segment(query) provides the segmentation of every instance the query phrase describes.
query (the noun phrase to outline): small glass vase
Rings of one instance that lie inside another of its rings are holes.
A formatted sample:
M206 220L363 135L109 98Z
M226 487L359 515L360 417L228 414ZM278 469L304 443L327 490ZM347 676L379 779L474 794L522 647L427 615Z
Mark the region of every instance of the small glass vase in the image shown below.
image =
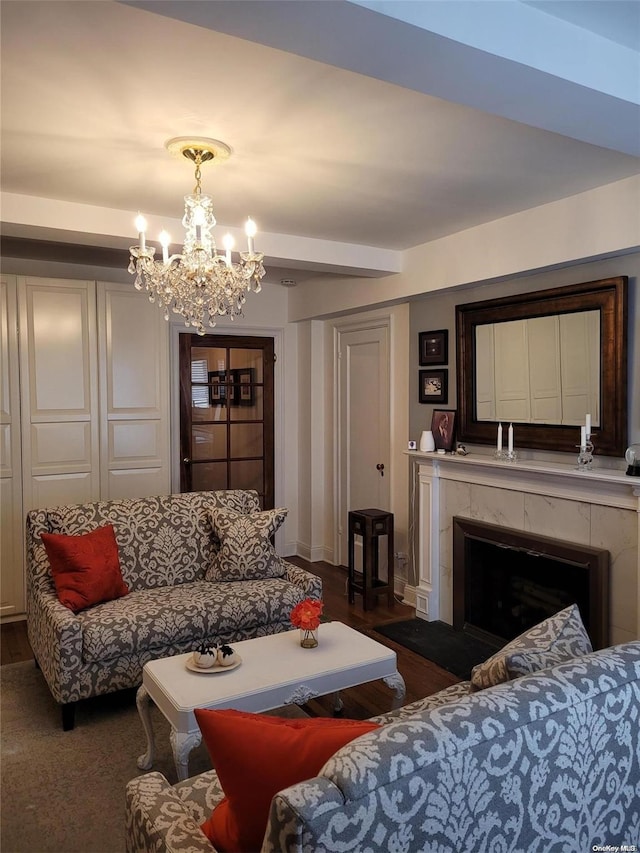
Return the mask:
M314 648L318 646L318 628L314 629L300 629L300 644L302 648Z

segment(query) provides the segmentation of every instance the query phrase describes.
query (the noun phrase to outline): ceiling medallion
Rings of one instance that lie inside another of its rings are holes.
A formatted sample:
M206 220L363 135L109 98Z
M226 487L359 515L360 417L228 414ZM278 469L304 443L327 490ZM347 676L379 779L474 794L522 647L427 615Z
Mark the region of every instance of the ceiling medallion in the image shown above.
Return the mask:
M219 254L211 230L216 225L212 198L201 191L201 167L203 163L226 160L231 154L230 148L217 140L180 137L167 141L166 147L172 153L184 156L195 164L195 186L192 193L184 197L185 211L182 221L185 231L182 253L169 255L171 239L167 231L162 231L158 238L162 248L162 260L154 260L155 248L147 246L146 237L147 222L141 214L135 220L140 245L131 247L128 271L135 276L135 288L149 291L149 300L163 308L165 319L169 319L169 311L183 315L186 327L194 327L198 334L205 334L206 327L214 327L216 316L241 316L247 292L261 292L260 280L264 277L263 254L254 251L255 223L250 217L246 223L247 251L239 253L239 259L234 261L231 253L234 246L233 236L226 234L223 239L224 253Z

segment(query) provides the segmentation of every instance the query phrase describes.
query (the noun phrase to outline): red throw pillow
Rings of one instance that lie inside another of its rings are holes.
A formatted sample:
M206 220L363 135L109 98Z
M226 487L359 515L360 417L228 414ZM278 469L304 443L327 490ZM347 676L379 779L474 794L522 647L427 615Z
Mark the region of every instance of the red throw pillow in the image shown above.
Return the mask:
M41 537L48 557L59 601L75 613L92 605L127 595L129 590L122 577L119 560L118 549L113 526L109 525L81 535L67 535L42 533Z
M315 777L326 762L336 751L352 740L379 727L376 723L327 718L309 719L288 719L229 710L215 710L195 709L195 715L225 796L201 828L216 849L228 853L232 851L244 853L260 850L267 824L272 797L279 791L298 782Z

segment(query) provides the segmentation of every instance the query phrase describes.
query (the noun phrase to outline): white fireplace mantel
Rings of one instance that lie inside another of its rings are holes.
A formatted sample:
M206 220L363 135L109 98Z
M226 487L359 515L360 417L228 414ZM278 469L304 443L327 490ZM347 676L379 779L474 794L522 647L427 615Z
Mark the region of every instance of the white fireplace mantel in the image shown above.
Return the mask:
M405 591L407 601L415 597L416 615L429 620L452 622L452 517L458 515L608 549L611 555L611 626L610 639L612 643L639 638L640 631L640 479L607 469L583 471L570 464L528 461L509 463L478 454L465 456L408 451L408 455L416 468L412 501L412 519L416 532L416 586Z

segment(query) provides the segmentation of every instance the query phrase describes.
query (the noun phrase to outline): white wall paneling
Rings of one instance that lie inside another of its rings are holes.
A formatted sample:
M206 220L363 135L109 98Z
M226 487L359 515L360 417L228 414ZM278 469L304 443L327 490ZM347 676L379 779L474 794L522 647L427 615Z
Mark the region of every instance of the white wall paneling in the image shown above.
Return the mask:
M30 277L2 278L0 335L2 362L0 449L2 453L0 491L2 531L2 593L0 615L12 617L24 613L24 520L27 511L34 508L167 493L170 489L168 374L169 328L160 312L129 284Z
M160 311L129 285L98 281L98 335L100 382L100 454L101 494L104 499L123 498L165 493L170 491L169 424L168 409L169 368L168 363L169 328Z
M99 499L98 412L98 373L97 366L95 282L24 277L17 280L20 318L20 342L23 478L24 510L49 504L71 503Z
M15 277L1 276L0 281L0 534L0 616L9 617L23 612L25 599L23 564L22 486L20 431L19 375L17 341L17 304L16 281Z

